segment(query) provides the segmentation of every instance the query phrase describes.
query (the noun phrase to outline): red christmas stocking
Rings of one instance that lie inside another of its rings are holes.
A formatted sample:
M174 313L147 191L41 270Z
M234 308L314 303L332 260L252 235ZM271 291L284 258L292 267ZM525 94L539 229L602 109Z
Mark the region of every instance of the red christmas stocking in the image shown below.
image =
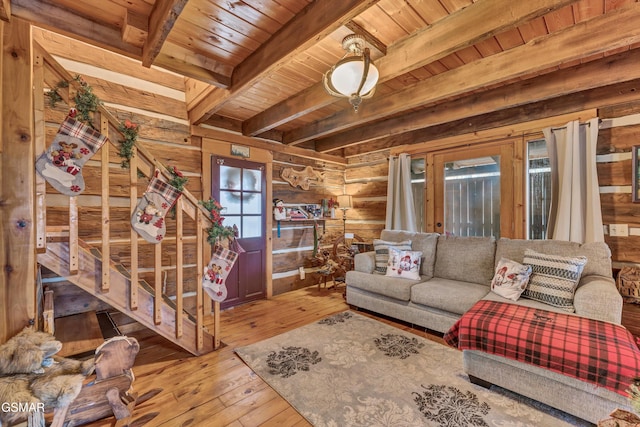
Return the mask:
M139 200L131 218L131 223L134 230L147 241L151 243L159 243L164 237L166 233L165 215L173 205L177 199L181 194L179 190L155 176L151 180L142 198Z
M220 302L225 300L227 296L227 291L225 281L237 259L238 254L217 244L211 259L208 265L204 268L203 285L205 292L209 295L212 300Z
M66 195L73 196L79 195L85 189L85 183L81 171L83 166L102 146L107 140L106 136L77 120L67 117L60 127L50 147L36 160L36 169L41 176L58 191Z

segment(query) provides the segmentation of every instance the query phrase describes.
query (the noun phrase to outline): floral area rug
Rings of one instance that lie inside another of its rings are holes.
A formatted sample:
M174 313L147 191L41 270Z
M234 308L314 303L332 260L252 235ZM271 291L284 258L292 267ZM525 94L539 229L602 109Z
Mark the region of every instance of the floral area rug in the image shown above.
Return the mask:
M461 352L353 312L346 311L269 339L235 350L241 359L312 424L319 427L362 427L383 426L396 427L437 426L465 427L478 426L587 426L591 424L495 386L490 390L471 384L463 371Z

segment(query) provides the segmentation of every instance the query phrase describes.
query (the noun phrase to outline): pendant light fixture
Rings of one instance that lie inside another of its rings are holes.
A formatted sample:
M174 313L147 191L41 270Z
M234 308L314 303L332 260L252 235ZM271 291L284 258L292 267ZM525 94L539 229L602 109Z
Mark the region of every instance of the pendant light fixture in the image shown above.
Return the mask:
M345 37L342 42L343 49L347 52L344 57L322 76L325 89L330 95L338 97L346 97L357 112L362 99L370 98L374 94L376 85L379 77L379 72L371 60L369 48L365 47L365 41L363 37L355 34L352 34Z

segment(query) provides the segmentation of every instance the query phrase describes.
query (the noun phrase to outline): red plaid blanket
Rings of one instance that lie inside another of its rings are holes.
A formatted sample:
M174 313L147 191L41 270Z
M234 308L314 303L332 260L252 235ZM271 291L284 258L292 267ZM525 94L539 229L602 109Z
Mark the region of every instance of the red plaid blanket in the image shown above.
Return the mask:
M478 350L538 366L607 388L624 396L628 396L627 390L633 378L640 377L640 351L634 341L634 337L623 326L577 316L520 306L515 304L487 301L482 300L475 304L444 336L445 343L460 349Z

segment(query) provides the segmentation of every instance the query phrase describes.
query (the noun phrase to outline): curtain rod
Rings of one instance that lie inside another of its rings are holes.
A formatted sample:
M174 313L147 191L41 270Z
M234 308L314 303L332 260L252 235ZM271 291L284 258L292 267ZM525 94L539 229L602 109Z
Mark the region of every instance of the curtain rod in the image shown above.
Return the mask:
M553 132L559 130L566 129L566 126L567 125L559 127L551 128L551 132ZM590 126L590 122L585 122L587 123L579 123L579 126ZM600 124L602 123L602 119L598 118L598 124Z

